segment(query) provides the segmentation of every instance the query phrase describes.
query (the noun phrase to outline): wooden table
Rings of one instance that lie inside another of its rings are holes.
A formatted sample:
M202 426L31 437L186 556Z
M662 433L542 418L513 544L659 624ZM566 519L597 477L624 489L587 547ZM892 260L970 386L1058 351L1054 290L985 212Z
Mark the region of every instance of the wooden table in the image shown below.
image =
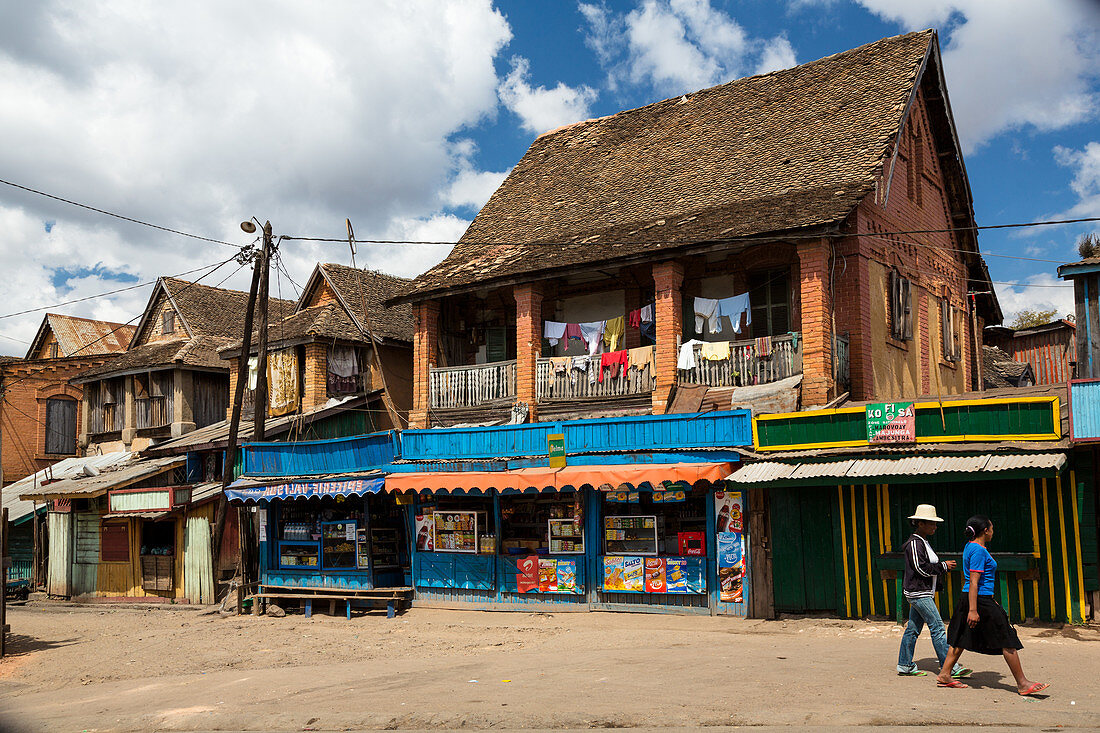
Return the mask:
M352 601L371 606L385 605L388 618L395 618L399 604L411 602L413 587L393 587L370 589L354 589L311 587L279 586L261 584L257 592L249 596L253 602L253 614L259 615L261 603L269 599L302 600L305 618L311 618L314 601L328 601L330 614L335 615L337 602L344 602L346 618L351 619Z

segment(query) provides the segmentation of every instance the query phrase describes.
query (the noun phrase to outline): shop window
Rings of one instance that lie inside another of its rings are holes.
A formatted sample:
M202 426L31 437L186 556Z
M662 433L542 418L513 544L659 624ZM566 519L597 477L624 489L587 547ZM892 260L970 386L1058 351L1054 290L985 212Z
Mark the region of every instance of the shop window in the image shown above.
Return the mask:
M951 307L949 300L945 298L940 301L941 324L940 322L942 353L946 361L955 362L961 358L961 347L959 335L956 329L955 309Z
M748 274L749 295L752 308L751 334L753 338L782 335L790 332L790 287L789 270L785 269L752 272Z
M175 521L143 521L141 529L141 561L143 590L150 592L170 592L174 590L174 560L176 552L175 541Z
M77 404L75 400L64 398L51 398L46 400L45 440L45 453L50 454L60 454L71 455L76 453L77 424Z
M897 340L908 340L912 338L911 284L909 280L902 275L894 268L890 273L889 284L889 296L888 309L890 321L891 336Z
M175 312L168 310L162 314L162 320L163 326L162 330L164 334L174 334L176 330L175 317Z
M128 562L130 558L130 545L128 527L128 522L104 522L100 529L100 561L105 562Z
M492 500L487 497L452 498L440 496L422 502L420 511L416 518L417 550L451 553L482 554L495 554L496 534L493 518Z
M584 510L582 494L572 492L540 495L507 495L501 497L501 553L507 555L552 554L584 554Z

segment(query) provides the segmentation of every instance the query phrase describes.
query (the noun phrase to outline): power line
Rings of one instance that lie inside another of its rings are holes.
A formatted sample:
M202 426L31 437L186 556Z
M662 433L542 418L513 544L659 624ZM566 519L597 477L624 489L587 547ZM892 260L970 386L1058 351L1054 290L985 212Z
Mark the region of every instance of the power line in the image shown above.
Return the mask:
M158 280L154 280L141 283L72 300L1 315L0 319L8 318L65 306L127 291L155 284ZM178 277L200 271L212 266L208 264L166 277ZM230 260L225 260L217 265L221 266Z
M9 181L0 179L0 183L64 203L115 218L159 230L194 239L237 248L241 248L239 245L178 230L148 222L124 215L116 213L78 202Z
M737 237L694 240L648 240L646 244L658 245L663 244L679 246L725 242L764 241L772 242L778 239L810 239L833 238L840 239L881 235L906 235L944 233L1060 225L1100 221L1100 217L1086 217L1084 218L963 227L954 227L938 229L906 230L866 233L838 233L771 235L749 235ZM357 239L356 243L406 245L442 245L453 246L459 244L483 246L550 246L633 245L639 243L634 241L582 241L560 242L457 241L431 240ZM303 237L284 235L282 239L298 241L308 241L347 244L348 238ZM1008 258L1031 259L1009 255L994 255ZM969 252L971 250L955 250Z

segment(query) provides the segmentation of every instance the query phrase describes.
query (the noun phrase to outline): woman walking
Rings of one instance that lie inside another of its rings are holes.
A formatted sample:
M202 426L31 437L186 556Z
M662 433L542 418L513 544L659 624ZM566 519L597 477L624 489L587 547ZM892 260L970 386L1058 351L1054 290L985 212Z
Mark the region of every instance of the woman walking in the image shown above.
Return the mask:
M964 549L962 563L964 597L960 601L948 627L947 638L950 648L937 679L939 687L965 688L969 686L952 677L951 671L964 650L991 655L1003 655L1014 677L1019 695L1033 695L1049 687L1049 683L1039 683L1028 680L1024 674L1018 652L1023 647L1003 608L993 597L995 576L997 565L987 548L993 536L993 524L986 516L976 515L968 520L964 533L968 541Z

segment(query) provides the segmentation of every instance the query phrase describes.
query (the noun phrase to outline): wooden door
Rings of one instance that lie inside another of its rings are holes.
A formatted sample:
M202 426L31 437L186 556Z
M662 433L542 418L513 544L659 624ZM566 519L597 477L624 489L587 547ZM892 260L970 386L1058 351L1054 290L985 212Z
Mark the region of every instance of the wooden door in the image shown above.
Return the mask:
M824 487L806 487L802 488L774 488L769 490L773 573L773 588L776 611L798 613L821 611L835 612L837 607L835 560L836 546L833 530L833 513L832 494Z

